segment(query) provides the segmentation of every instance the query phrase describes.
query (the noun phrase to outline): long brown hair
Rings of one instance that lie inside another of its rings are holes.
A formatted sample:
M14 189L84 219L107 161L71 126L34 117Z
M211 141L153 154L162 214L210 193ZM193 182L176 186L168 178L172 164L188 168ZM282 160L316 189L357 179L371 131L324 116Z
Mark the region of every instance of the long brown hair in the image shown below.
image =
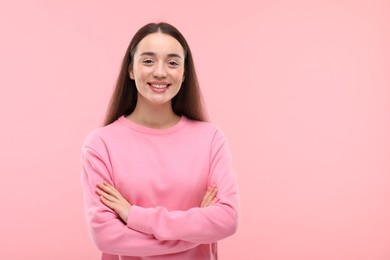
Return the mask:
M206 121L207 117L205 108L199 85L191 52L188 44L183 35L173 26L167 23L149 23L138 30L131 41L124 57L114 91L110 101L106 116L104 121L104 125L110 124L123 115L128 115L132 113L136 106L138 94L134 80L130 79L129 74L129 69L133 64L133 60L136 49L140 41L146 36L152 33L160 32L172 36L180 43L184 50L185 58L184 71L185 77L179 92L172 100L172 107L175 114L179 115L183 115L190 119L201 121Z

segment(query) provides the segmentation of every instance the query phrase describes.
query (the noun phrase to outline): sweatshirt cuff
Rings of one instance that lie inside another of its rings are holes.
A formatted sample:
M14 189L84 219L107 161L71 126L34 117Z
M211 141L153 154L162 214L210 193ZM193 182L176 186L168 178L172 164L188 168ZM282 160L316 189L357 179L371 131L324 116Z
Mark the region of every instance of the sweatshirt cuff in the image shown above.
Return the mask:
M146 210L145 208L134 205L130 208L128 215L127 224L127 226L130 228L146 234L152 234L150 228L148 228L146 218Z

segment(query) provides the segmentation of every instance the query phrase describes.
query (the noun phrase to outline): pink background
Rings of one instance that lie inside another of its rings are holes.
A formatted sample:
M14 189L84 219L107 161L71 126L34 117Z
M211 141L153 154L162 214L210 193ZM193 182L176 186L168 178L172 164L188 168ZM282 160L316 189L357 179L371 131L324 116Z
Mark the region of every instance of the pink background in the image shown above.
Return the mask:
M240 184L242 209L238 233L220 243L220 255L223 260L252 259L277 260L390 260L390 5L389 1L358 0L306 1L185 1L181 0L159 1L75 1L26 0L22 1L1 1L0 6L0 47L1 174L0 259L98 259L99 253L89 239L84 220L80 180L80 145L86 134L101 123L119 68L120 62L131 37L139 27L150 21L167 21L177 26L187 38L193 51L204 95L212 120L222 127L229 139Z

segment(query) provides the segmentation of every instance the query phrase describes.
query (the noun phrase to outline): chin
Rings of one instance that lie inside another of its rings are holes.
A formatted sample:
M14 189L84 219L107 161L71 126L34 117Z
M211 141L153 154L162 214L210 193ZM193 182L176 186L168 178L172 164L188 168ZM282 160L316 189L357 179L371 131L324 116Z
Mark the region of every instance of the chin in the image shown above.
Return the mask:
M172 99L159 99L151 98L153 99L148 99L149 103L153 104L154 105L162 105L171 104Z

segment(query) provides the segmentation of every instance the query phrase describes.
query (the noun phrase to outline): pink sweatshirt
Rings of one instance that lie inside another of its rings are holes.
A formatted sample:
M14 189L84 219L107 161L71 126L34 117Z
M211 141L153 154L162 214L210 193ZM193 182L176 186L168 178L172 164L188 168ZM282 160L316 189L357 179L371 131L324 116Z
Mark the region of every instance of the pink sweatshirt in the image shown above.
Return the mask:
M236 176L232 168L230 152L225 138L221 130L215 124L190 120L183 116L177 124L170 128L161 130L144 127L131 122L123 116L112 124L94 130L86 138L82 147L82 183L87 224L93 241L102 252L102 259L121 259L125 260L138 259L167 259L172 260L201 259L217 259L216 242L235 233L237 227L239 199ZM96 183L109 182L133 205L129 211L127 225L122 222L116 213L101 202L96 192ZM208 207L200 208L200 204L207 187L215 183L218 188L217 201Z

